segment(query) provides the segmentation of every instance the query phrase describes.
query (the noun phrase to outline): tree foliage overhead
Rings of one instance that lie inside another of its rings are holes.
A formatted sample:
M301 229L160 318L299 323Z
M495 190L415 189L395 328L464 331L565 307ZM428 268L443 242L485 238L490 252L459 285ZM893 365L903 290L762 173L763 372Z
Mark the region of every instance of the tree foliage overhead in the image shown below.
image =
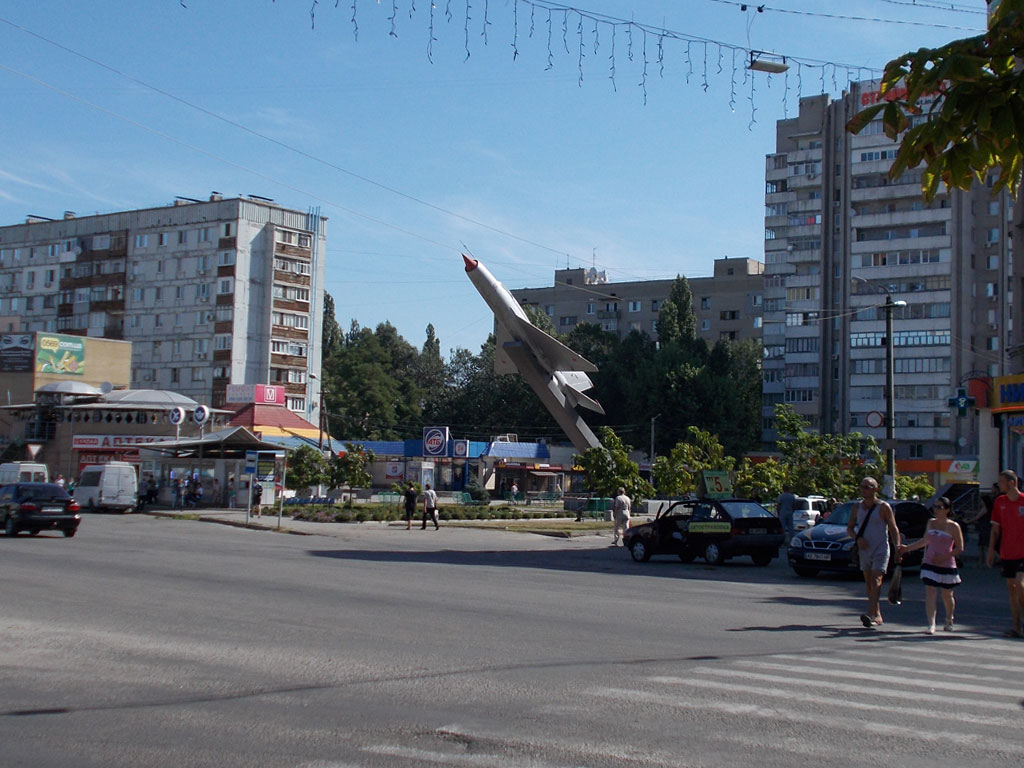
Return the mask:
M607 427L601 427L599 431L602 447L591 448L576 458L577 464L585 469L588 485L597 495L605 497L614 497L619 486L624 488L627 495L635 501L653 497L655 491L648 482L641 477L637 463L629 459L630 446L624 444L614 431Z
M889 173L894 180L907 169L923 164L922 193L929 202L939 190L940 181L952 188L968 189L976 178L982 182L989 171L999 169L993 192L1006 188L1015 196L1020 182L1024 149L1024 73L1018 65L1018 57L1024 56L1024 0L1003 0L990 17L987 33L954 41L935 49L922 48L888 62L881 82L882 102L864 109L846 125L849 131L858 133L881 112L885 134L901 144ZM911 117L925 113L929 119L911 127ZM935 96L926 109L918 105L922 97Z

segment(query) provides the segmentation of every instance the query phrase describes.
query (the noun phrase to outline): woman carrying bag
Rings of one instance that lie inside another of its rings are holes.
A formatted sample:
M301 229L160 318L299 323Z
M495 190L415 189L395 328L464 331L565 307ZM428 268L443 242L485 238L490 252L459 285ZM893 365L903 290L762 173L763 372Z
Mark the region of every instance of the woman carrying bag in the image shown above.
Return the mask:
M899 547L902 554L920 549L925 550L920 572L921 578L926 587L926 598L925 602L928 634L934 634L936 625L937 595L941 589L945 612L945 631L953 631L955 602L953 590L961 581L955 560L964 550L963 534L960 526L948 518L952 511L950 501L946 496L936 500L932 508L934 516L928 523L924 537L911 545Z

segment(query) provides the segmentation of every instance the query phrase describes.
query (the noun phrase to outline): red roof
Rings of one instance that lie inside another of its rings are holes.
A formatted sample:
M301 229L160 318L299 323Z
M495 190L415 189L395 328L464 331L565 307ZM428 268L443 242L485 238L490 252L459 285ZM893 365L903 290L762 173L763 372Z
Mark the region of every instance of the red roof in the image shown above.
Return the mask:
M317 430L317 427L285 407L249 403L247 404L231 404L223 406L227 410L236 410L236 415L228 422L232 426L243 426L253 431L258 431L262 428L268 427L289 430Z

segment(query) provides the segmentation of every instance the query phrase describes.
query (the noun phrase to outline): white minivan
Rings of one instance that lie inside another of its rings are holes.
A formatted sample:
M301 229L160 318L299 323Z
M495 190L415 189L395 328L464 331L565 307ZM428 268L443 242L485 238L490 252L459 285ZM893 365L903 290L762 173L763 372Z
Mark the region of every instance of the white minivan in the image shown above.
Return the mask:
M795 497L793 504L794 532L802 531L817 524L826 508L827 500L824 496L814 495L803 497Z
M0 486L23 482L49 482L48 470L46 464L24 461L0 464Z
M127 513L133 511L137 503L137 475L133 465L127 462L113 461L106 464L85 466L72 494L81 508L88 511L108 510Z

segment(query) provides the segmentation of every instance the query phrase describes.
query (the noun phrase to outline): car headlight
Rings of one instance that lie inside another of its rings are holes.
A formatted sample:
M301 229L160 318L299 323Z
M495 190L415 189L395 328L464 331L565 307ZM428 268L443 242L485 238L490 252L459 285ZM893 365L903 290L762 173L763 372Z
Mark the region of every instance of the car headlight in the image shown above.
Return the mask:
M843 551L848 551L852 550L856 542L852 540L843 545L843 548L842 546Z
M791 540L790 547L795 548L803 548L803 539L798 536L794 536Z

